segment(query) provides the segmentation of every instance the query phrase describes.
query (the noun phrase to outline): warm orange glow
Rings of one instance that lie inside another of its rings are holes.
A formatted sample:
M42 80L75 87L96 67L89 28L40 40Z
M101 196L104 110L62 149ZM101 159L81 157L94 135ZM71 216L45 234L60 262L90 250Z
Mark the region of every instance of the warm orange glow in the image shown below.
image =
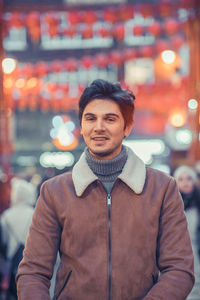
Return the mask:
M58 139L52 139L53 144L59 149L64 151L65 150L71 150L77 147L78 143L78 139L76 137L73 142L69 145L66 146L62 145Z
M33 77L29 79L28 78L27 84L27 88L30 89L35 88L36 87L38 82L37 78Z
M21 78L19 78L16 82L15 84L16 88L21 89L25 87L25 83L26 83L25 79Z
M3 85L5 89L11 89L13 86L13 80L10 78L8 78L4 80Z
M172 126L176 127L180 127L184 126L184 125L186 121L186 117L184 113L182 112L176 112L172 113L169 117L169 121Z
M173 61L174 62L168 63L164 62L162 58L162 52L154 61L154 66L155 76L157 80L167 80L171 79L173 74L175 73L177 68L179 68L181 64L181 60L177 53L174 53L175 57Z

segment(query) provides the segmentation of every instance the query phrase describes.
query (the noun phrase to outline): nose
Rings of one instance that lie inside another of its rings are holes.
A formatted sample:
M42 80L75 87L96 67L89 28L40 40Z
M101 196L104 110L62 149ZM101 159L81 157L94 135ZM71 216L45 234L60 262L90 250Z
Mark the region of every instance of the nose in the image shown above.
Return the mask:
M99 119L96 120L95 126L94 130L97 131L101 131L105 130L104 125L104 124L103 120L99 118Z

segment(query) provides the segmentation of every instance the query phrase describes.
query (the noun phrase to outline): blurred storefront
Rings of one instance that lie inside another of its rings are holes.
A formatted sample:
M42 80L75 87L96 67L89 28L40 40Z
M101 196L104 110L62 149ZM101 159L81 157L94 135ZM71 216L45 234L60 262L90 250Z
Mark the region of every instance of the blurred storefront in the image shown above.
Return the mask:
M109 1L75 0L43 1L3 0L1 21L4 29L1 33L2 42L1 59L12 58L4 62L1 92L1 125L5 121L6 126L0 128L0 158L3 173L8 177L13 173L34 172L45 173L45 168L55 168L56 174L70 169L78 158L84 147L80 133L79 122L77 115L77 103L81 93L88 83L97 78L121 82L123 86L132 90L136 95L135 127L127 142L142 156L146 163L170 172L180 163L193 164L200 159L199 140L199 43L199 2L186 0L162 1L117 0ZM2 209L8 204L4 201ZM151 148L147 156L143 155ZM11 69L13 61L16 65Z

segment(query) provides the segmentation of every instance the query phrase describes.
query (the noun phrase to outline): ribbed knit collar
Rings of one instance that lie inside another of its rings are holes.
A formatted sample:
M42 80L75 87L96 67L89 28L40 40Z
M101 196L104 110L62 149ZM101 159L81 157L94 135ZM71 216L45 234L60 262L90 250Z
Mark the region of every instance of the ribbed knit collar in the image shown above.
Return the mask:
M115 157L111 159L107 160L99 160L92 156L87 147L85 150L86 160L90 168L94 173L96 175L101 178L107 179L111 182L117 176L120 174L126 162L127 158L127 154L126 147L122 145L122 151Z
M122 171L118 177L127 185L137 194L142 193L144 186L146 178L146 167L144 163L130 148L126 147L127 152L128 156L127 160L122 170ZM83 152L79 160L74 166L72 170L72 177L76 193L80 197L88 186L93 182L97 180L98 178L92 171L89 167L86 158L85 152Z

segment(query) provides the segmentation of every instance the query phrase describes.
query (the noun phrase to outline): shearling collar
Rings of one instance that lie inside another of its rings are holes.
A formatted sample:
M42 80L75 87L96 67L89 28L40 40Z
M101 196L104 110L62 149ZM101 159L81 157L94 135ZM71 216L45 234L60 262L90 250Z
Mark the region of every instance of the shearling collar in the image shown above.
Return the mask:
M136 194L140 194L143 189L146 177L146 168L144 163L130 148L126 147L127 151L128 157L121 174L118 177L133 190ZM99 178L92 172L92 171L89 167L86 160L85 154L83 153L78 161L75 165L72 171L72 178L74 183L75 189L77 196L81 196L89 184L90 184Z

